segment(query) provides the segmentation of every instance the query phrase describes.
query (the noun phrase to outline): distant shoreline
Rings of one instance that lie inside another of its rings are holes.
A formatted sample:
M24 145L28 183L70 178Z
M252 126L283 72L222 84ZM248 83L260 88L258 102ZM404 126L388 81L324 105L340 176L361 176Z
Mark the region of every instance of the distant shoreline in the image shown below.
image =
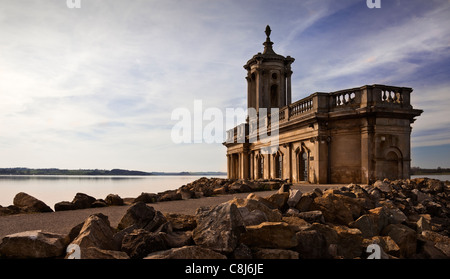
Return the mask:
M55 175L92 176L203 176L211 176L218 175L222 176L228 174L225 172L185 172L187 171L179 172L146 172L133 170L115 169L110 170L90 169L80 169L76 170L62 169L52 168L42 169L20 168L0 168L0 175L9 175L13 176L18 175Z

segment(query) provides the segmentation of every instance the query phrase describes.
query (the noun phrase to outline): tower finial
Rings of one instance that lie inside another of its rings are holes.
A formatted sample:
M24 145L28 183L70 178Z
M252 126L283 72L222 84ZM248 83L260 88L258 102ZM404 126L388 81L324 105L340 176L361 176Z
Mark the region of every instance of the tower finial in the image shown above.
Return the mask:
M270 41L270 38L271 30L269 25L267 25L265 31L267 37L267 41Z
M265 31L267 38L266 36L266 41L263 43L264 47L263 55L264 54L275 54L275 53L272 48L273 42L271 42L270 38L271 30L269 25L267 25Z

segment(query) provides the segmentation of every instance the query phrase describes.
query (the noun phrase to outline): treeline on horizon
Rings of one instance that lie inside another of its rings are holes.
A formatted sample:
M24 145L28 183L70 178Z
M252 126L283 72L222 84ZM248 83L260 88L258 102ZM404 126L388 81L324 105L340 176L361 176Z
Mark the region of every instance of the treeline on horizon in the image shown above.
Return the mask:
M23 168L0 168L0 175L137 175L141 176L162 175L226 175L226 173L220 172L146 172L133 170L115 169L110 170L90 169L81 169L75 170L52 168L39 169Z
M428 169L417 167L412 167L410 172L412 176L413 175L417 175L432 174L450 174L450 168L443 168L439 167L435 169Z

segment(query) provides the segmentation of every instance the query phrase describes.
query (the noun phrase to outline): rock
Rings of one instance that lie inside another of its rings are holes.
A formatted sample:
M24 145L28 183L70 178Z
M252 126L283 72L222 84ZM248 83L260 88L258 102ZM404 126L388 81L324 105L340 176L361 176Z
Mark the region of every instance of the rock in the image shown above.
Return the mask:
M245 227L246 226L257 225L268 220L267 216L261 211L256 209L250 212L246 207L240 207L239 210L243 219Z
M71 202L67 201L61 201L63 202L59 202L54 205L55 211L61 211L74 210L76 209L74 205Z
M298 204L302 196L302 192L299 190L295 189L291 189L289 192L289 197L287 203L289 207L295 208L297 204Z
M250 212L254 210L259 210L263 212L266 216L269 221L273 222L277 222L281 221L282 215L280 211L276 209L272 209L270 208L261 201L260 201L253 198L242 199L236 198L232 200L227 203L234 204L239 208L242 207L246 207Z
M123 200L119 195L115 194L109 194L105 199L106 204L110 206L120 206L124 205L124 201Z
M378 180L373 184L374 187L378 189L382 192L387 193L392 191L392 188L390 184L384 181Z
M247 246L241 243L239 246L238 245L234 251L233 250L232 257L234 259L253 259L253 257L251 249Z
M134 203L140 202L145 203L154 203L158 201L158 195L153 193L146 193L142 192L134 201Z
M77 244L81 249L81 253L83 253L83 248L94 247L104 250L119 250L119 243L115 242L113 238L114 232L109 223L108 217L100 213L98 213L89 216L85 221L81 229L79 234L72 242L72 244Z
M174 231L189 231L194 229L197 225L196 221L195 216L182 214L174 213L167 213L169 214L165 214L167 221L171 223Z
M192 198L195 197L195 193L192 191L188 189L182 187L177 190L177 194L181 195L181 199L183 200L187 200Z
M182 198L181 194L176 190L168 190L160 193L158 193L159 197L158 201L164 202L163 201L181 200Z
M389 223L394 224L399 224L407 221L408 219L406 215L399 209L395 207L388 209L389 213Z
M142 202L137 202L132 205L127 211L120 221L118 225L118 229L121 230L132 226L133 229L144 229L151 232L157 230L161 226L167 222L167 220L161 212L155 211L153 207L149 206Z
M325 220L322 211L318 210L313 211L301 212L297 215L300 219L301 218L310 223L325 223Z
M417 233L421 234L424 231L431 231L431 227L430 223L427 219L422 216L421 216L417 222Z
M127 253L131 258L136 259L142 258L153 252L167 249L165 242L161 236L157 233L147 231L143 229L136 229L130 233L125 235L122 241L121 250Z
M282 218L282 221L287 223L287 224L291 226L292 229L296 232L307 229L311 226L309 223L302 219L298 217L292 216L287 216Z
M300 198L299 202L296 204L295 208L301 212L305 212L310 210L310 206L311 206L314 200L313 196L316 196L310 193L304 193Z
M19 192L21 193L16 194L13 200L13 204L21 209L22 211L27 212L53 212L53 210L43 202L28 194L23 192Z
M355 219L359 218L362 208L356 199L345 196L339 194L335 194L331 191L327 191L322 197L315 198L313 203L310 207L314 210L320 210L323 214L326 222L334 223L338 224L347 225Z
M426 211L429 214L433 216L440 216L442 212L442 207L439 203L431 201L429 201L422 203L425 205Z
M395 257L400 257L400 248L394 240L389 236L376 236L372 238L372 243L376 243L376 244L380 245L384 252Z
M257 250L254 254L254 258L257 259L299 259L299 253L294 251L282 249L257 249Z
M108 205L104 200L100 199L99 199L95 201L91 204L91 208L96 208L107 207Z
M228 188L230 193L242 193L251 192L252 190L252 188L247 184L241 182L243 181L235 181L237 182L233 182Z
M446 255L447 258L450 258L450 238L448 237L432 231L426 230L421 233L421 237L433 243L435 248L439 249L442 253Z
M433 198L430 194L426 194L417 189L414 189L410 192L413 193L415 195L415 199L416 199L418 203L423 203L425 201L432 201L433 199Z
M369 214L365 214L360 217L354 222L350 223L350 227L358 228L362 233L363 237L370 238L374 236L379 235L381 231L384 227L388 225L389 221L389 210L384 207L379 207L369 211Z
M72 201L72 203L74 207L74 209L79 209L90 208L91 206L96 200L95 198L86 194L82 193L77 193Z
M126 253L121 251L107 250L100 249L96 247L90 247L82 249L84 250L80 254L80 259L117 259L121 260L125 259L129 259L129 257ZM68 254L67 256L64 258L68 258Z
M65 249L68 243L68 238L64 235L46 232L39 230L27 231L5 236L0 245L0 253L2 257L11 258L52 258L61 256L65 253Z
M250 247L270 248L281 249L288 249L297 246L297 240L295 235L295 231L286 223L282 222L265 222L255 226L246 226L246 232L242 234L241 238L241 242Z
M363 240L362 233L357 229L353 228L349 228L345 226L334 226L333 228L338 235L337 250L337 254L345 259L352 259L360 256L363 250L362 242Z
M416 232L410 228L404 225L400 224L391 224L382 230L382 235L386 236L390 236L400 248L400 256L408 258L409 257L416 253L417 241Z
M289 193L285 192L281 192L283 193L277 193L271 195L271 196L264 198L275 205L279 210L284 211L287 209L287 202L289 197Z
M245 231L244 221L236 205L231 203L222 203L210 209L206 208L202 208L198 209L196 214L197 222L197 226L193 231L193 238L195 243L201 247L211 249L218 252L225 253L230 253L237 247L241 233Z
M11 205L7 207L1 207L0 205L0 216L4 216L18 214L22 212L20 208L16 206L12 205Z
M156 252L150 254L143 259L188 259L192 260L197 259L226 259L226 256L223 255L210 249L204 248L197 246L186 246L178 248L173 248L169 250L162 251Z
M301 259L324 259L329 257L328 250L327 242L324 236L320 233L315 230L303 230L297 232L296 236L298 244L295 248L296 251L299 252Z
M159 233L159 234L164 241L167 247L170 248L175 248L185 246L193 245L192 232L193 231L177 231L179 232L163 233Z
M292 184L290 183L283 183L280 187L277 192L280 193L285 193L283 192L290 193L291 188Z

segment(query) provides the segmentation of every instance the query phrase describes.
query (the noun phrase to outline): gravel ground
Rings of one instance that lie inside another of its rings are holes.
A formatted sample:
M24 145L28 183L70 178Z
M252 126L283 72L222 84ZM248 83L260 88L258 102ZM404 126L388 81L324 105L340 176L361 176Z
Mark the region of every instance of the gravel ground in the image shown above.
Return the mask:
M0 239L7 235L19 232L33 230L41 230L55 233L68 234L71 229L78 224L83 222L89 215L96 213L102 213L108 216L112 227L116 227L129 206L112 206L101 208L93 208L77 210L46 213L24 214L5 216L0 216ZM205 206L213 206L235 198L243 198L247 197L249 193L239 193L241 194L220 195L220 196L195 199L162 202L149 204L157 210L166 213L180 213L193 215L198 207ZM335 188L343 185L297 185L292 188L300 189L303 192L307 192L317 188L323 189L328 188ZM269 196L277 191L256 192L257 195L264 197Z

